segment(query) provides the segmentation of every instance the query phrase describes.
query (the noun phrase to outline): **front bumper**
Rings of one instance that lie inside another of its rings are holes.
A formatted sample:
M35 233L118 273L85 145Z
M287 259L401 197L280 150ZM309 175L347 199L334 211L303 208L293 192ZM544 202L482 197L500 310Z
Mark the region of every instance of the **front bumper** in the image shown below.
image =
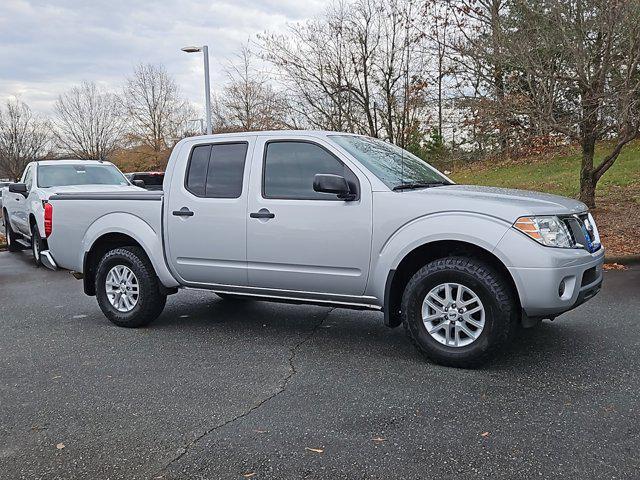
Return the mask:
M508 267L516 284L524 313L529 317L542 318L551 318L577 307L597 294L601 287L603 279L604 247L592 254L585 251L579 258L572 258L567 266L530 268ZM549 255L560 254L550 248Z

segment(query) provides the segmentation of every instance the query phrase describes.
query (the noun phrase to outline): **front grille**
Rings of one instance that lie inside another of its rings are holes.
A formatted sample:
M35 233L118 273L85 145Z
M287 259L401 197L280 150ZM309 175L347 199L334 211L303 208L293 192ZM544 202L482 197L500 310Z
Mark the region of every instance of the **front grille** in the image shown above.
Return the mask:
M562 218L569 231L575 244L578 244L591 253L598 251L601 247L600 240L597 234L597 230L595 226L587 213L569 216Z

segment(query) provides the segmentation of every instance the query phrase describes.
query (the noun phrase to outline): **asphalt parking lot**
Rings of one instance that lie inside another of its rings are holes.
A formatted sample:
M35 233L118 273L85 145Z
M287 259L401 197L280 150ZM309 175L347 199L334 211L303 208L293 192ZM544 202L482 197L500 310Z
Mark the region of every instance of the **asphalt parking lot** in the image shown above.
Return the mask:
M511 348L480 371L447 369L424 361L405 338L403 330L384 328L380 314L316 307L225 301L208 292L186 291L171 297L161 318L147 329L129 330L113 326L101 315L94 298L83 296L81 284L67 273L35 269L27 252L18 254L0 253L0 479L75 478L192 478L196 479L271 478L637 478L640 467L640 268L606 273L604 289L594 300L557 320L521 334Z

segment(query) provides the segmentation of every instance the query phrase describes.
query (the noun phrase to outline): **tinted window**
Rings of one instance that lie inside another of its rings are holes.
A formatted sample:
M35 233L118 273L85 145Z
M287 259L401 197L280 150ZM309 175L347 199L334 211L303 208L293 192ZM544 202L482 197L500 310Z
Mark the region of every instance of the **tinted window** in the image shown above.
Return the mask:
M238 198L242 192L243 175L247 148L247 143L235 143L233 144L221 144L197 146L193 149L188 169L186 188L197 196L213 198Z
M312 199L333 200L337 199L336 195L314 191L313 186L315 174L331 174L343 176L347 179L353 193L357 193L357 178L344 164L328 151L315 144L303 142L287 142L271 142L267 144L264 166L264 181L263 185L265 198L306 199Z
M32 183L32 167L28 167L23 176L22 183L25 183L28 191L32 190L31 189Z
M220 144L212 146L211 159L209 165L209 170L207 175L206 192L206 197L227 198L238 198L242 192L242 185L245 159L247 150L247 144Z
M106 164L102 165L72 164L62 164L58 165L41 165L38 169L38 186L44 188L59 186L84 185L127 185L128 183L125 177L115 166Z
M186 188L195 195L200 196L205 196L205 190L207 170L210 156L211 148L211 145L197 146L192 151L191 158L189 164Z

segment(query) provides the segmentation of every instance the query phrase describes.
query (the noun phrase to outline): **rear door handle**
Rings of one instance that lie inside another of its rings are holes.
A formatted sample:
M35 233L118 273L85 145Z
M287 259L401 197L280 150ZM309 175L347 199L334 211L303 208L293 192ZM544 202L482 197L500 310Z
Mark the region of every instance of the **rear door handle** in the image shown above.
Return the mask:
M194 212L189 210L187 207L183 207L179 210L173 211L173 215L176 216L190 217L194 215Z
M258 212L254 212L250 213L250 217L252 218L263 219L268 219L275 218L275 214L271 212L267 209L262 208Z

